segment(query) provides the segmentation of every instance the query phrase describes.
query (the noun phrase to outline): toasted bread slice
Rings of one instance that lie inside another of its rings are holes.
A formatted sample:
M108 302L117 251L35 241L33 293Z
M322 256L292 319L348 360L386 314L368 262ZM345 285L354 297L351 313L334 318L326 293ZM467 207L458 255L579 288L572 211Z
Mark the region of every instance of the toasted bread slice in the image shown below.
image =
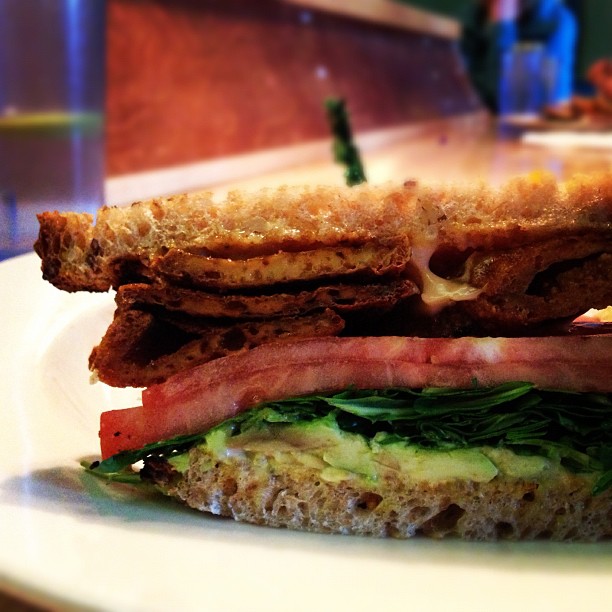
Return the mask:
M399 471L388 469L384 478L374 481L358 474L338 470L327 473L312 460L310 465L292 451L278 450L272 455L261 452L234 453L223 460L202 446L190 450L189 467L180 473L174 470L163 460L148 459L144 477L155 484L166 494L198 510L254 524L318 532L400 538L422 535L436 538L455 537L471 540L536 539L593 541L612 537L610 514L612 489L596 497L592 495L593 474L573 474L562 468L552 469L547 474L528 477L500 474L488 480L473 480L469 478L408 482Z
M35 247L41 258L44 277L61 289L103 291L137 279L149 279L156 274L150 269L161 258L178 251L225 260L245 260L283 252L295 253L336 246L357 247L374 243L392 249L402 243L431 250L484 251L507 249L561 235L581 235L584 231L610 233L612 221L612 176L608 173L575 177L564 183L558 183L553 175L539 173L514 179L497 189L481 183L425 185L410 180L403 185L340 187L285 187L252 193L231 192L224 201L216 201L209 192L187 194L138 202L127 208L105 207L100 210L95 225L89 215L51 212L40 215L41 231Z
M151 268L162 257L169 261L179 252L225 261L258 258L284 252L293 254L327 248L332 269L327 271L330 276L343 272L345 265L343 256L334 257L329 247L372 249L373 243L383 250L391 250L406 242L404 227L414 195L402 188L377 188L364 186L353 190L321 187L285 188L261 191L255 194L230 193L226 200L217 203L209 193L187 194L135 203L128 208L105 207L100 210L94 227L90 217L66 213L48 212L39 216L41 231L35 247L41 258L44 277L60 288L69 291L83 290L98 291L118 286L137 278L150 278L156 274Z

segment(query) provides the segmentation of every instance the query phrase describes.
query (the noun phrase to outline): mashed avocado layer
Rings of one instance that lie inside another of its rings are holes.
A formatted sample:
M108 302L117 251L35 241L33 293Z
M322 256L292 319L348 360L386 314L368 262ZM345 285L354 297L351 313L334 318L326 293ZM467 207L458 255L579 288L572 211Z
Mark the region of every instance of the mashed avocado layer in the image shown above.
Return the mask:
M369 441L361 435L343 431L330 418L292 424L268 424L233 436L227 428L217 428L208 435L201 447L205 447L211 459L211 468L215 463L263 455L271 464L296 463L319 470L322 479L329 482L337 482L359 477L376 483L391 471L406 481L435 483L458 479L476 482L488 482L499 475L527 478L540 476L545 472L559 469L559 463L540 456L520 456L508 449L484 447L442 450L427 449L389 438L388 434L378 433ZM189 464L188 452L169 458L169 463L179 472L185 471Z

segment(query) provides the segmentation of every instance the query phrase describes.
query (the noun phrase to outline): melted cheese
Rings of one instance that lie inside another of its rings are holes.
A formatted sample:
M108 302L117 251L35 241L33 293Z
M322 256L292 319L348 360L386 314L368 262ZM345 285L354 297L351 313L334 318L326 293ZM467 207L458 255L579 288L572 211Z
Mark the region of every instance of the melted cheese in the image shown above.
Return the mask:
M413 247L412 261L417 268L421 277L422 288L421 297L422 301L435 312L439 311L453 302L470 300L474 300L482 293L483 289L471 286L467 281L460 279L448 280L433 273L429 267L430 260L438 245L437 241L433 240L427 243Z

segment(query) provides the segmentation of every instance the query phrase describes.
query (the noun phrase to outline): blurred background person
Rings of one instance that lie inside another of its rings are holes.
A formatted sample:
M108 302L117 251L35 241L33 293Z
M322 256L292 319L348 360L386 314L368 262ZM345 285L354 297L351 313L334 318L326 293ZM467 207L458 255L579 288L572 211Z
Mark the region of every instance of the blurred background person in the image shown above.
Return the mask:
M555 67L555 75L549 97L549 103L544 112L550 116L557 118L572 118L573 108L571 104L577 33L576 18L562 0L474 0L465 19L461 44L471 79L483 102L492 112L497 113L500 106L499 89L503 58L518 43L541 43L547 57L553 60Z

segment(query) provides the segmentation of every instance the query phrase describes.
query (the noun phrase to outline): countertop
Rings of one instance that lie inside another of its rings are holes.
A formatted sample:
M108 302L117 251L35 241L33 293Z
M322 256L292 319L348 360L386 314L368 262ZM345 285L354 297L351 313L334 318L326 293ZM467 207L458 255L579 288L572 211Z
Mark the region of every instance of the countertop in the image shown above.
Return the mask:
M467 181L480 180L498 184L513 176L537 170L548 170L561 181L573 174L610 170L612 166L612 124L582 122L578 124L524 122L519 125L502 125L483 113L472 113L451 119L431 121L356 135L355 140L361 152L368 180L372 183L402 182L408 179L427 181ZM185 191L210 190L221 195L231 189L252 190L286 184L343 184L343 169L333 162L330 142L326 140L306 143L302 145L134 174L112 177L107 182L107 203L122 205L141 199ZM543 137L549 137L549 143L545 143Z
M481 180L498 184L516 175L539 170L551 171L560 181L574 174L612 170L612 131L609 132L608 147L593 144L593 133L586 130L573 131L562 124L555 130L543 131L540 126L518 128L505 126L474 116L468 117L462 122L434 122L421 132L387 143L365 147L362 154L368 180L373 183L414 179L427 182L446 181L454 182ZM327 162L320 162L234 182L232 186L249 189L265 185L289 184L319 182L324 183L342 183L342 170L337 165ZM556 139L550 136L572 134L575 138ZM222 192L226 185L215 187ZM548 145L544 137L550 137Z

